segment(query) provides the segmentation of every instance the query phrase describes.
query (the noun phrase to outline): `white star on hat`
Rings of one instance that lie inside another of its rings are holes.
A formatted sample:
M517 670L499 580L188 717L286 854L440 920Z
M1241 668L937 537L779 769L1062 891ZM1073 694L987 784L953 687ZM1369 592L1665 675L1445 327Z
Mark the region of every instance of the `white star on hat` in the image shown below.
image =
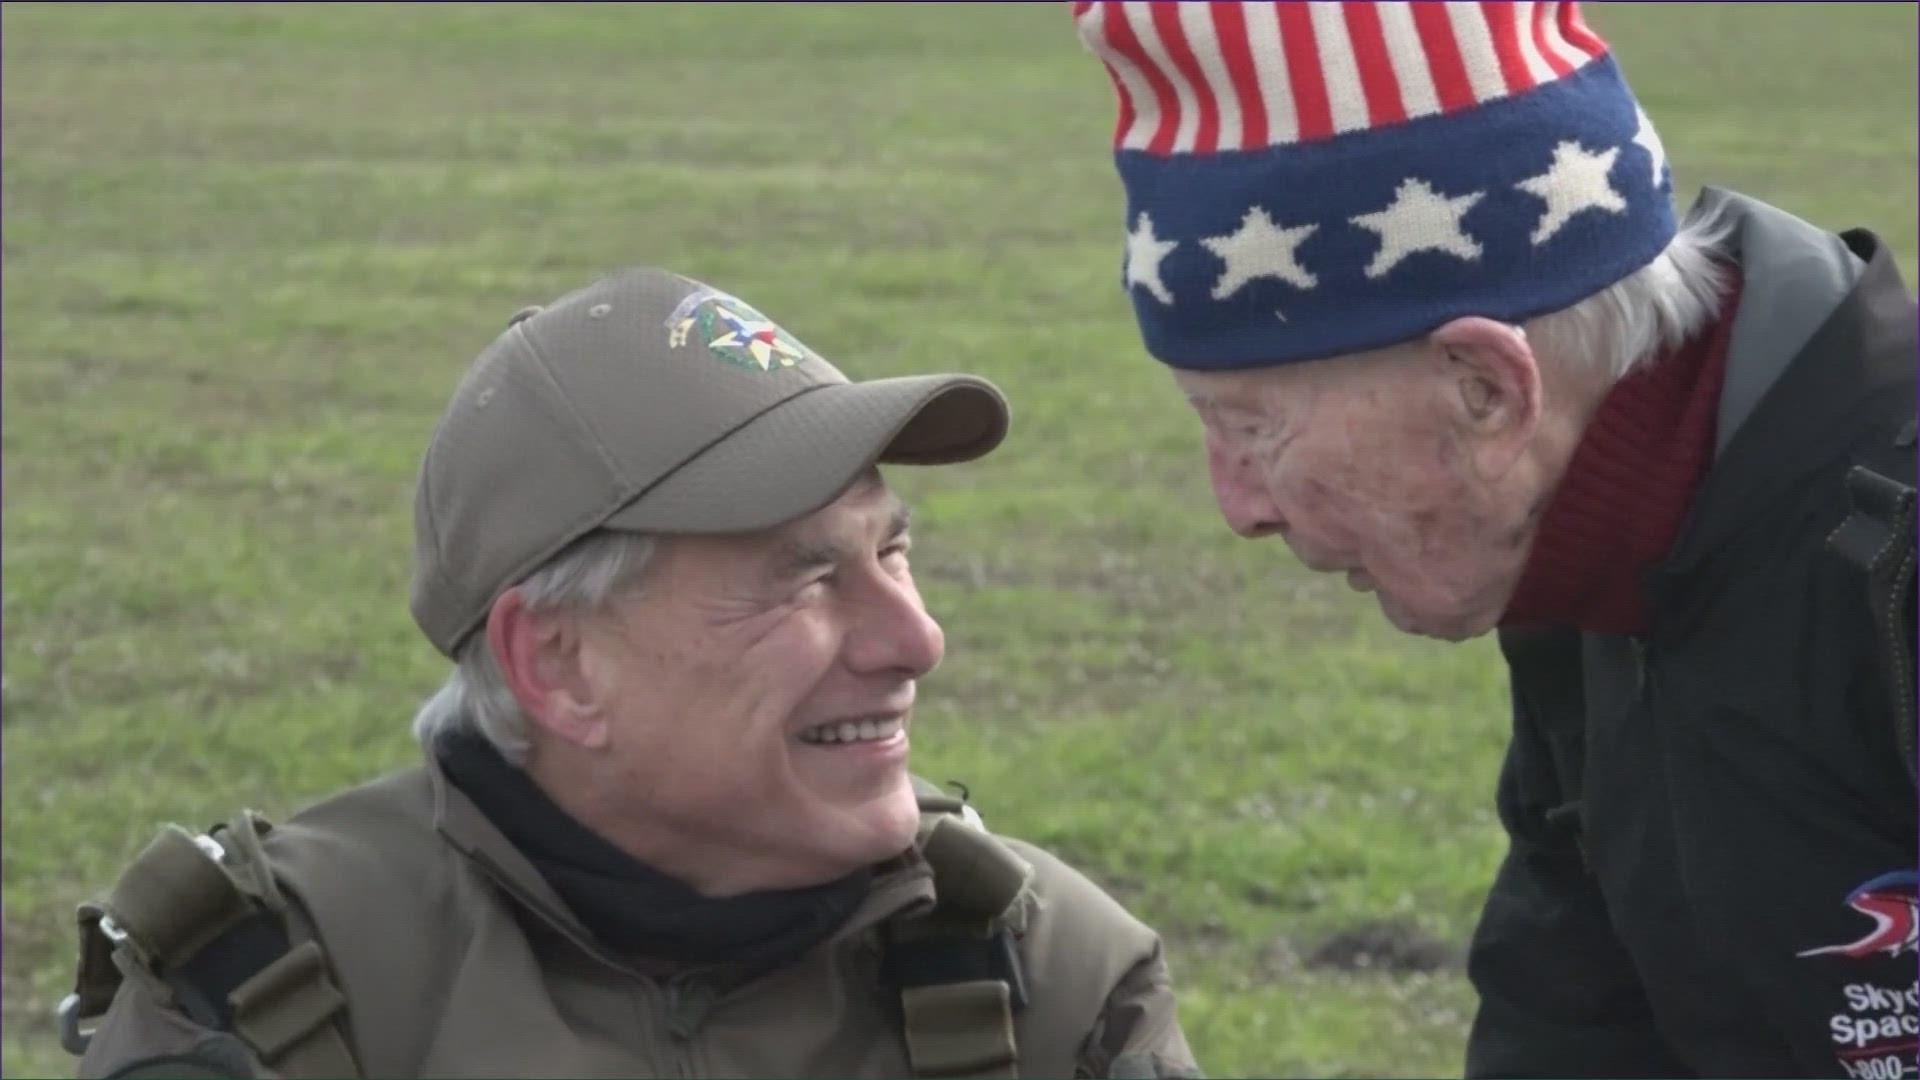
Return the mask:
M1441 196L1424 180L1408 177L1400 184L1390 205L1379 211L1350 218L1352 223L1381 235L1381 247L1364 271L1369 279L1381 277L1409 255L1428 250L1444 252L1466 260L1476 260L1482 253L1481 245L1460 229L1461 218L1485 196L1484 190L1450 198Z
M1643 109L1636 105L1639 126L1633 142L1646 150L1652 161L1652 183L1657 188L1661 186L1662 173L1666 166L1666 155L1663 144L1650 119Z
M1126 246L1125 281L1128 287L1143 286L1161 303L1172 306L1174 298L1161 279L1160 264L1178 245L1178 241L1156 239L1149 215L1143 211L1138 215L1135 230L1129 234Z
M1224 260L1225 267L1211 293L1215 300L1225 299L1256 278L1275 277L1302 290L1317 286L1317 278L1297 261L1297 246L1318 229L1318 225L1278 228L1264 208L1256 206L1247 211L1239 229L1233 233L1201 239L1201 244Z
M1618 146L1597 154L1586 151L1576 141L1562 141L1555 149L1553 162L1547 172L1520 182L1516 187L1537 196L1547 203L1546 211L1530 239L1536 247L1553 236L1576 214L1594 208L1620 214L1626 210L1626 202L1611 186L1608 175L1619 154Z

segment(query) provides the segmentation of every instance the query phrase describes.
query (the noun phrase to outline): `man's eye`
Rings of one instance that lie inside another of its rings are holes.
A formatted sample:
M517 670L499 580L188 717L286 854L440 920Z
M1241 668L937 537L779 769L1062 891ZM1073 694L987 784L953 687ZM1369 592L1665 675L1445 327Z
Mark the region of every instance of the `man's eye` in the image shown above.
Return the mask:
M1270 430L1271 424L1265 417L1240 410L1221 413L1217 419L1217 427L1230 437L1237 439L1249 439L1261 437Z

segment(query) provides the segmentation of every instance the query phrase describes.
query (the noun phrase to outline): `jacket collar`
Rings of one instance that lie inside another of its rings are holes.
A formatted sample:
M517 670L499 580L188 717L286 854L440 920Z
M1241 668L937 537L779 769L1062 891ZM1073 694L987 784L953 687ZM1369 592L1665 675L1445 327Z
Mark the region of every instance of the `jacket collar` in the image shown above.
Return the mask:
M1736 302L1728 349L1735 362L1723 388L1716 423L1716 451L1723 451L1766 393L1857 284L1865 265L1842 238L1770 205L1721 188L1706 187L1690 216L1697 219L1718 219L1731 227L1729 240L1743 267L1742 287Z
M1723 447L1702 488L1686 525L1654 583L1673 582L1724 544L1779 492L1851 452L1885 419L1890 433L1912 415L1915 341L1914 302L1886 245L1865 229L1830 235L1800 223L1807 230L1773 231L1768 226L1797 220L1755 202L1721 194L1732 203L1739 226L1741 270L1748 285L1741 297L1727 376L1736 399L1722 403L1722 416L1734 422L1719 436ZM1768 303L1781 303L1797 283L1832 281L1832 244L1844 244L1858 272L1824 309L1802 303L1797 319L1805 328L1802 337L1769 317ZM1740 393L1752 397L1751 405L1736 400Z

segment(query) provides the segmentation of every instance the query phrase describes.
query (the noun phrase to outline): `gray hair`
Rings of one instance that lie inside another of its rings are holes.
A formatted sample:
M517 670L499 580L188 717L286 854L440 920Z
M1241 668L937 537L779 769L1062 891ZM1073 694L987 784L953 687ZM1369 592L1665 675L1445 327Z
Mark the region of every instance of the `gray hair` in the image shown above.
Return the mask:
M460 732L475 733L487 739L509 763L523 766L530 748L526 714L509 687L482 627L458 649L455 666L444 684L416 713L412 727L415 738L430 751L433 743L444 735ZM651 536L601 530L582 537L526 577L518 586L527 611L534 614L571 613L590 614L602 612L611 602L635 590L656 546Z
M1686 220L1663 252L1645 267L1571 307L1532 319L1523 328L1538 353L1554 360L1597 365L1614 382L1665 352L1686 342L1718 316L1729 274L1725 265L1735 224L1728 214L1708 214Z

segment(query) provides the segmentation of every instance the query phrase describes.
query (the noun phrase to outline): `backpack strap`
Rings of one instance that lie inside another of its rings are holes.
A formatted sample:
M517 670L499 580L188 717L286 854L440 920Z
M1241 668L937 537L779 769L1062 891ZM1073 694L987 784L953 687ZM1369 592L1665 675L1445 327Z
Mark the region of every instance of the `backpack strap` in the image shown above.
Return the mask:
M106 896L79 905L80 955L75 991L58 1008L63 1043L70 1053L84 1054L92 1036L81 1025L106 1013L124 978L131 978L202 1026L237 1036L272 1069L284 1076L358 1077L359 1073L343 1031L345 999L332 980L318 941L304 932L272 875L260 841L272 825L248 811L229 823L197 836L169 823L124 871Z
M1890 698L1895 739L1910 778L1920 787L1916 729L1920 727L1920 707L1916 703L1916 651L1920 649L1920 631L1916 630L1916 506L1915 469L1916 422L1910 420L1893 440L1892 447L1869 464L1855 465L1845 476L1852 511L1827 539L1828 548L1861 570L1875 627L1878 659Z
M915 778L922 814L920 849L934 873L937 900L932 912L888 923L884 929L886 978L899 990L909 1061L916 1078L1018 1077L1018 1051L1013 1018L1029 1001L1016 937L1022 930L1032 868L988 832L969 804Z

